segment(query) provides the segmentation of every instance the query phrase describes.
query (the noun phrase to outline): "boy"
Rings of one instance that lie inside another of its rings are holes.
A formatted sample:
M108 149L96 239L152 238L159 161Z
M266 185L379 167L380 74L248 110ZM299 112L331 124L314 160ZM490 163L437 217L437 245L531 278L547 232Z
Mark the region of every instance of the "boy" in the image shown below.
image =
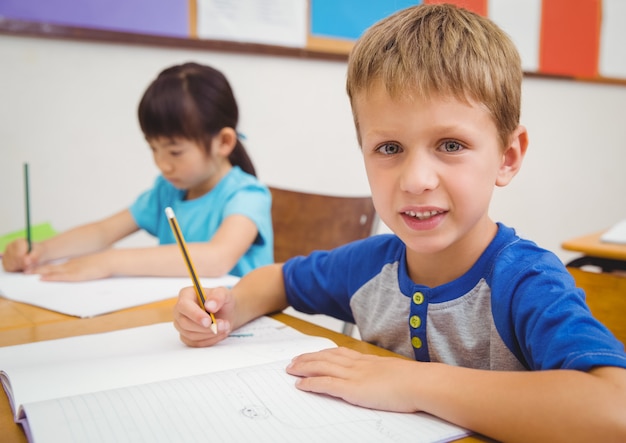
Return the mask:
M222 288L207 292L206 308L217 315L218 335L209 331L209 316L196 304L193 289L182 289L175 311L175 326L189 346L209 346L223 339L230 331L260 315L284 309L288 304L303 312L328 314L357 324L363 339L413 359L373 357L342 348L298 356L287 368L288 373L299 376L298 389L332 395L364 407L405 412L424 411L502 441L626 441L626 356L623 345L602 325L593 319L584 302L584 296L556 256L517 236L512 229L489 219L488 208L494 186L506 186L520 169L527 146L527 131L519 124L522 71L518 53L506 35L489 20L450 5L421 5L401 11L371 27L353 48L348 65L347 88L373 199L379 216L396 235L380 235L327 252L319 252L255 270L230 291Z

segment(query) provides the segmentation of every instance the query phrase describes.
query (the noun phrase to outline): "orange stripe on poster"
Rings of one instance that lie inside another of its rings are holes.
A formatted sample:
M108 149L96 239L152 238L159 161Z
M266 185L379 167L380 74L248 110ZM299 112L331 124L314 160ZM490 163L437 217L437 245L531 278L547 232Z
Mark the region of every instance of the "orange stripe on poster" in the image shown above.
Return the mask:
M423 4L441 4L446 3L455 4L456 6L461 7L474 12L482 16L487 16L488 12L488 0L424 0Z
M542 0L542 16L540 30L539 70L541 73L591 78L598 76L598 67L601 20L601 0Z

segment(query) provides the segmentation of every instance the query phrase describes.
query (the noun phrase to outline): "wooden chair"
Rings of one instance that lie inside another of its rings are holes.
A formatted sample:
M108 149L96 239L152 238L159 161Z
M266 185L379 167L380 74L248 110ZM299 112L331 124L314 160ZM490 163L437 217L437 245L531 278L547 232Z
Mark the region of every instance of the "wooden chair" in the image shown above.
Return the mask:
M371 197L355 197L333 196L301 192L270 187L272 195L272 212L274 235L274 256L275 262L283 262L292 257L300 255L307 255L316 250L325 250L332 249L355 240L366 238L375 231L377 218ZM347 335L352 335L354 325L350 323L344 323L342 332Z
M586 295L586 301L593 315L601 322L621 341L626 345L626 276L615 273L603 273L589 272L573 267L568 267L569 272L573 275L577 285L585 291Z
M306 193L270 187L273 199L272 206L272 212L274 235L274 257L276 262L283 262L292 257L300 255L306 255L315 250L328 250L358 239L366 238L371 235L376 225L376 213L370 197L345 197Z

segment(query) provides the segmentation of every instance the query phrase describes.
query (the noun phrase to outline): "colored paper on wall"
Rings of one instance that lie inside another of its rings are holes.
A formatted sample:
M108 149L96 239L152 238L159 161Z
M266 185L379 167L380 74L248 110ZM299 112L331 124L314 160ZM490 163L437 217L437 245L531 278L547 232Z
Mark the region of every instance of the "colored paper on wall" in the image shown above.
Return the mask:
M598 72L599 44L602 12L601 7L601 0L543 0L542 9L542 18L540 36L540 72L549 74L579 77L595 77Z
M1 0L0 5L0 17L6 18L68 26L73 26L141 34L180 37L185 38L189 37L189 12L188 1L174 0L125 0L121 1L101 0L49 0L35 1L13 0Z
M445 3L454 4L459 7L461 7L476 13L482 16L487 16L488 12L488 0L425 0L424 3L427 4L441 4Z
M376 0L311 0L311 34L315 36L347 39L354 40L358 39L365 30L381 19L388 16L397 11L423 2L414 0L397 0L392 2Z

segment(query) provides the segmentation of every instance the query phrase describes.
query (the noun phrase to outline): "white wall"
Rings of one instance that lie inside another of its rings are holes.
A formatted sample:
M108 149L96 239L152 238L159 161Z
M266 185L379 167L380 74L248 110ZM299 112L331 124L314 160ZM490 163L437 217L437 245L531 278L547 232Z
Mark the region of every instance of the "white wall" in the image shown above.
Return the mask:
M355 195L369 193L356 141L348 101L344 91L345 63L288 58L6 36L0 37L0 234L23 228L22 162L30 162L32 223L50 221L58 231L105 216L128 206L141 191L149 187L157 172L138 126L135 107L148 83L166 66L191 60L212 65L226 73L235 91L241 114L240 130L248 137L246 144L262 180L269 184L320 192ZM492 208L493 217L512 226L568 261L573 255L560 250L560 243L568 238L605 228L626 217L624 194L626 187L626 126L624 118L626 87L548 79L528 78L524 81L522 121L529 129L531 143L523 170L509 187L497 190ZM147 239L138 237L127 244L142 243Z

